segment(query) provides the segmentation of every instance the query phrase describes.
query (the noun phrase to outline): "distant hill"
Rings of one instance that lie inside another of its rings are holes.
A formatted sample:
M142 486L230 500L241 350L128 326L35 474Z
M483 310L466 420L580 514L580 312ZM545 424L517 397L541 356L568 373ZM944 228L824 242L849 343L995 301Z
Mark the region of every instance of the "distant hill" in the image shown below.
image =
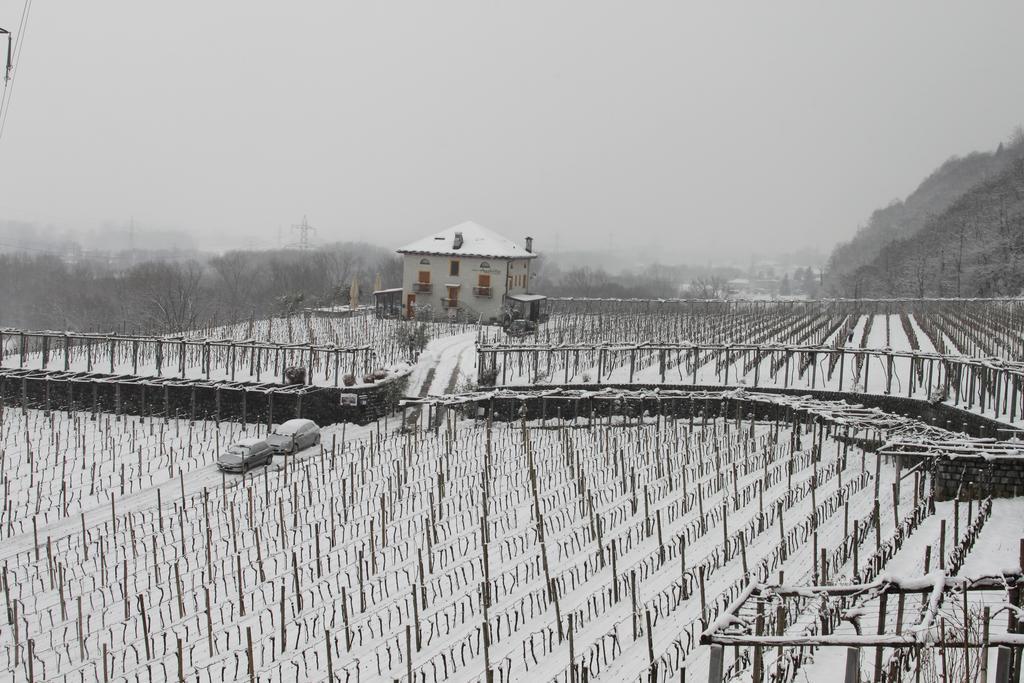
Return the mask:
M827 287L836 296L996 296L1021 294L1024 287L1024 264L1021 260L1024 249L1024 136L1019 131L1011 142L990 153L974 153L962 158L950 159L928 177L910 196L875 212L852 240L835 248L828 266Z

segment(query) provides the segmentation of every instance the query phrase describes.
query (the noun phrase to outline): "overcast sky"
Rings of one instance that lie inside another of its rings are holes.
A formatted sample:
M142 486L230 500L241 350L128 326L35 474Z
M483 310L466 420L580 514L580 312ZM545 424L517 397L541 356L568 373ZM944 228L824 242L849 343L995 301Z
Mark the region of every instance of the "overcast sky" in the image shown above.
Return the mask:
M208 247L275 246L279 230L308 217L320 240L365 239L392 247L469 218L515 237L532 233L541 249L614 244L666 245L680 254L675 260L705 260L712 249L776 253L808 245L826 249L852 234L873 209L909 192L937 165L953 154L992 148L1024 120L1024 2L652 2L559 1L300 2L177 0L173 2L43 0L32 5L12 106L0 148L0 217L84 229L133 218L141 227L186 229ZM15 28L24 0L0 0L0 27Z

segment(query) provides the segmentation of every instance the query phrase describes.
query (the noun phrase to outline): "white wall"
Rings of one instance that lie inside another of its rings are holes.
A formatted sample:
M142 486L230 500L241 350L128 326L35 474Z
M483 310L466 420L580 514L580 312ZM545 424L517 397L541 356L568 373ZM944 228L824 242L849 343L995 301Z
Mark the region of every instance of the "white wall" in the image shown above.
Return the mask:
M413 283L418 282L418 275L421 270L430 270L431 276L432 292L428 294L416 293L416 306L430 305L436 317L447 314L440 301L448 296L447 284L459 284L459 302L485 318L500 318L503 297L506 291L507 259L493 259L465 256L454 259L448 256L405 254L404 258L402 303L404 309L409 293L413 292ZM479 274L491 274L491 298L474 296L473 288L478 286ZM459 276L449 275L450 260L458 260L460 264ZM511 272L518 274L526 273L521 264L512 268ZM525 287L508 290L512 292L525 292ZM423 259L429 260L429 265L420 265ZM481 267L485 262L490 266L486 269ZM517 264L529 263L520 259Z

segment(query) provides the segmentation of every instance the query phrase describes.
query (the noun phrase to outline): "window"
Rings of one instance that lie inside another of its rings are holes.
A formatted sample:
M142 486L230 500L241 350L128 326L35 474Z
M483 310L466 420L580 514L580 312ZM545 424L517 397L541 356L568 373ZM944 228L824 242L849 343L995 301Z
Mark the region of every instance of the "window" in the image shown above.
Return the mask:
M419 263L421 264L419 265L430 265L430 263L429 259L425 258L422 258Z
M456 260L450 260L450 276L459 276L460 272L460 261Z
M486 270L490 269L490 265L489 262L485 261L480 263L480 269L485 270Z
M429 283L431 280L430 271L418 271L418 281L422 283Z

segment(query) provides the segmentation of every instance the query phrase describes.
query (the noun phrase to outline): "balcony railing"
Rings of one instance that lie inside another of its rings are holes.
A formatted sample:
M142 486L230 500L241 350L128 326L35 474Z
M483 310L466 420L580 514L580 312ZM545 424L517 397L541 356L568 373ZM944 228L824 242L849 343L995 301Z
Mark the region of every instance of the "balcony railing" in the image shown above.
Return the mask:
M459 299L443 298L441 300L443 308L448 309L457 309L459 306Z
M473 288L473 294L478 297L484 297L488 298L492 297L492 288L488 286L486 287L478 286Z
M418 293L432 293L432 283L428 282L413 282L413 292Z

